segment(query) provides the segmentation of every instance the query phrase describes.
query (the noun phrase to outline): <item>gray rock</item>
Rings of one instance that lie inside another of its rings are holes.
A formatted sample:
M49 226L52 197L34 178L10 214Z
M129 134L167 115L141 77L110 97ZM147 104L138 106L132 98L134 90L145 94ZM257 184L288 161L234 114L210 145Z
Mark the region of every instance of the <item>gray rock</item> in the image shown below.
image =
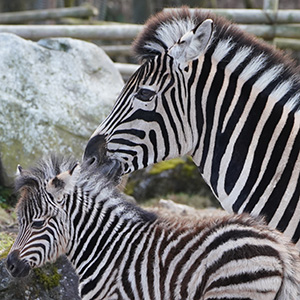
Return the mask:
M76 156L81 157L86 142L99 123L110 111L115 100L123 85L123 81L120 74L104 51L92 43L66 38L47 39L36 42L28 41L11 34L1 33L0 38L0 150L1 155L0 168L0 184L7 184L14 175L17 164L27 167L39 157L50 152L56 152L64 154L71 153Z
M38 300L64 300L66 299L79 300L80 298L78 294L78 278L68 260L63 256L58 259L55 264L51 265L49 264L41 268L31 272L26 278L12 278L5 267L5 260L0 260L0 300L29 300L33 299Z

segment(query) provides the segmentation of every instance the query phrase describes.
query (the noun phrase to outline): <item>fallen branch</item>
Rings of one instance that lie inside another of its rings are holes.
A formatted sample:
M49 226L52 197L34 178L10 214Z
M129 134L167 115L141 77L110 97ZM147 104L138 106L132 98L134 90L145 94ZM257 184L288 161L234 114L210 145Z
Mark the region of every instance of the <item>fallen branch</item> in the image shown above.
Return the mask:
M272 24L276 23L279 24L296 23L300 23L300 10L278 10L275 14L272 10L250 9L203 9L202 7L201 11L214 13L214 14L222 16L236 23L251 24L260 24L258 23L267 24ZM174 10L174 8L170 9L166 7L165 11ZM191 9L192 12L195 9Z
M118 63L114 63L114 64L121 74L124 80L127 80L139 67L139 65L135 64Z
M4 32L13 33L26 39L37 40L44 38L55 37L67 37L80 39L85 40L121 40L132 39L142 30L143 26L141 25L136 25L126 24L124 25L80 25L76 26L68 25L0 25L0 32Z
M32 21L36 21L54 19L58 19L70 17L81 18L90 17L98 15L98 9L88 4L86 4L79 7L64 8L50 9L39 10L25 11L18 12L0 13L0 24L17 24L24 23Z

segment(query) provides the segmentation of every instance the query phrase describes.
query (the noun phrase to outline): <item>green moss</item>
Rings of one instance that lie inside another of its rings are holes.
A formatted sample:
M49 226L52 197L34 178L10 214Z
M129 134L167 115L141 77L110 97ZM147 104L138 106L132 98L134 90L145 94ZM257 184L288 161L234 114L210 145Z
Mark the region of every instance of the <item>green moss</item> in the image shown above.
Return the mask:
M59 285L62 275L58 273L58 269L52 264L47 264L42 268L38 268L33 270L37 281L40 284L47 290L49 290Z
M4 232L0 232L0 260L7 257L5 256L9 255L8 254L14 242L14 238L10 235Z
M182 159L180 158L176 158L170 160L161 162L154 164L149 172L150 175L156 175L161 173L167 170L172 169L173 169L179 165L183 164L186 162Z
M196 173L197 177L199 173L197 167L193 161L190 157L188 157L184 165L183 163L182 170L183 174L182 175L189 178L190 177L194 177Z
M137 183L135 180L130 180L132 181L128 181L125 188L124 193L130 196L133 196L134 194L135 187Z

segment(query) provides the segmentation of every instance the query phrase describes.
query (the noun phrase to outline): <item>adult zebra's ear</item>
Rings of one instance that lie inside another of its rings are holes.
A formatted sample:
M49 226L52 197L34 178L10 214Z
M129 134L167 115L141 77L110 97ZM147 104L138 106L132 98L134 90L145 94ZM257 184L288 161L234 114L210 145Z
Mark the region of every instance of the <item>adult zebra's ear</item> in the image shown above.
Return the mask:
M213 29L213 22L211 19L207 19L199 24L192 30L183 35L176 44L173 45L169 50L168 54L180 63L187 63L198 58L202 54L203 54L210 42L212 37Z
M48 192L56 199L54 200L60 201L63 197L64 194L67 194L74 190L80 171L80 167L79 163L77 163L69 170L61 173L53 178L47 183L46 188L47 192Z

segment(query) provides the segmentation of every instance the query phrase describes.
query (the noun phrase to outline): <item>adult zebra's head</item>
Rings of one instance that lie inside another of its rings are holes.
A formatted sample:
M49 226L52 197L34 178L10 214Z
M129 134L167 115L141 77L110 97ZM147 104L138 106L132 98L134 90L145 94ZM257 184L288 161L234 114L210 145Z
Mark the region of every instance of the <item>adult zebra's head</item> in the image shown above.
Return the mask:
M160 161L188 154L192 151L195 138L192 130L194 117L196 108L189 101L190 96L188 86L193 84L193 63L203 56L211 41L213 34L213 23L207 14L193 14L186 8L173 13L160 13L149 20L146 24L144 30L137 39L134 46L135 51L142 61L142 65L129 80L119 96L111 113L97 129L92 136L86 148L85 153L86 158L105 154L120 161L123 166L123 172L128 173Z
M7 268L14 277L22 277L27 275L31 268L42 266L46 262L54 262L61 254L65 253L69 239L69 221L64 203L67 195L73 188L80 169L77 163L73 160L69 160L65 162L60 158L52 157L47 160L41 161L38 166L29 170L23 170L19 165L18 174L15 184L20 196L17 207L17 211L19 226L19 232L15 242L12 247L7 259Z

